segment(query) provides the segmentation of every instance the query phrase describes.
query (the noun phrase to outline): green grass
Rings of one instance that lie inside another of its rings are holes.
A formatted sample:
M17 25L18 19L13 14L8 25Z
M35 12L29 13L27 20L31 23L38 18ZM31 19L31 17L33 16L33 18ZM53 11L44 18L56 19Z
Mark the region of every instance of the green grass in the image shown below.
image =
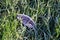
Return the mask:
M34 0L30 1L31 0L1 0L0 3L0 40L25 40L27 38L29 40L35 40L35 36L34 33L35 35L34 31L30 30L27 29L27 28L22 25L21 21L18 21L16 17L17 17L17 14L23 14L23 13L29 16L36 22L36 27L38 28L37 32L38 30L38 38L37 36L38 40L44 40L42 39L47 40L60 40L60 7L59 3L60 5L60 0L48 0L50 1L46 0L36 0L38 1ZM51 20L50 22L50 18L54 19L52 22ZM29 31L31 32L29 34L28 30ZM41 18L42 19L39 18L40 16ZM53 23L54 20L56 21L54 22ZM41 29L43 30L40 30Z

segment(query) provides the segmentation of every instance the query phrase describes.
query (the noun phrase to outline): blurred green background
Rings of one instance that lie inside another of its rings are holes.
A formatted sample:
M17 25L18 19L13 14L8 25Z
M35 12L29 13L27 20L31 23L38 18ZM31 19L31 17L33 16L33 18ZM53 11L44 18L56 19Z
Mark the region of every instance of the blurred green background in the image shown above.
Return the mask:
M16 16L18 15L16 14L23 14L23 13L29 16L35 21L37 29L39 30L37 30L38 32L38 38L37 36L38 40L60 40L60 0L0 0L0 40L35 40L35 36L34 33L35 35L34 31L32 31L23 26L21 22L17 20Z

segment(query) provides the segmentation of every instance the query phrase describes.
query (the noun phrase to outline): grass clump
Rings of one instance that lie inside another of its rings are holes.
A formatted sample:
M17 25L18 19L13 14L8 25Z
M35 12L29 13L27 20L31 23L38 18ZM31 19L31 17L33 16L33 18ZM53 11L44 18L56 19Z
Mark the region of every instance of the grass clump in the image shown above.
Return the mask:
M60 5L60 0L0 0L0 40L27 40L25 39L30 40L35 40L35 35L33 34L35 34L33 30L30 29L23 26L20 20L19 22L16 17L18 13L19 14L23 14L23 13L29 16L33 19L36 24L36 26L38 30L37 29L38 33L38 38L37 36L38 40L60 40L60 7L59 3Z

